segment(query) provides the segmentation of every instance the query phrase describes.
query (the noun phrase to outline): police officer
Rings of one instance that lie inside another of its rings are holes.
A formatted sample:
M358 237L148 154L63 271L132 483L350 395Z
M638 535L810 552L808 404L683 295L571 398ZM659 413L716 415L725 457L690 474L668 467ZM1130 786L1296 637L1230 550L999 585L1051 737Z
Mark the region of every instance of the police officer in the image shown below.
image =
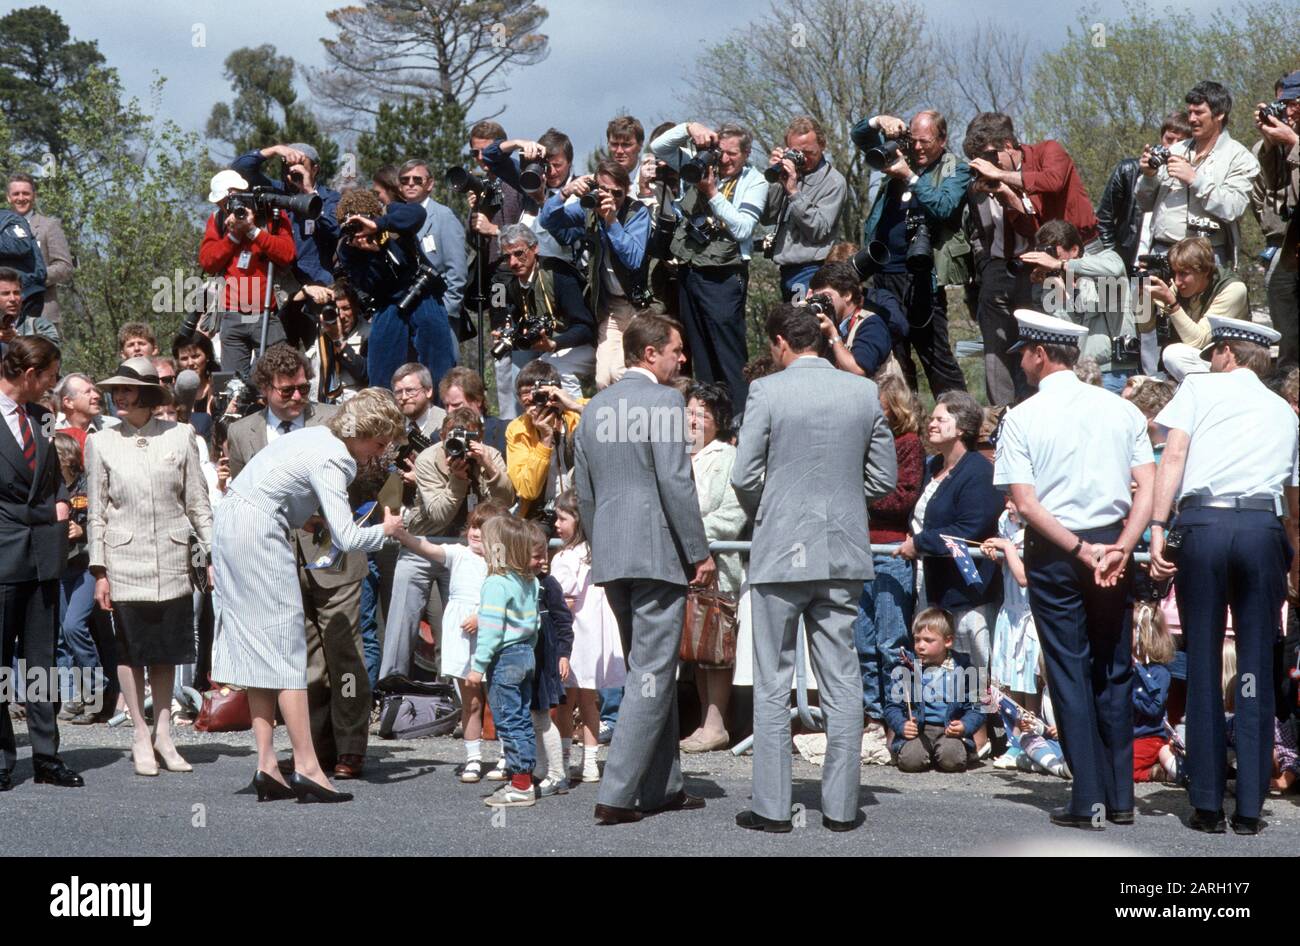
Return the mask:
M1058 826L1101 829L1103 817L1115 824L1131 824L1134 818L1131 624L1128 561L1148 522L1154 481L1154 460L1144 417L1131 403L1099 387L1083 384L1073 372L1086 327L1028 310L1015 311L1020 339L1008 351L1020 351L1022 370L1039 391L1008 412L997 444L994 484L1008 488L1027 529L1024 557L1030 605L1040 638L1064 753L1073 777L1071 804L1052 812L1050 821Z
M1211 834L1226 831L1222 805L1226 775L1224 707L1221 696L1221 668L1226 609L1232 609L1239 677L1235 685L1236 806L1231 825L1237 834L1256 835L1265 824L1260 816L1272 769L1274 697L1271 652L1280 632L1280 617L1289 565L1294 582L1296 561L1280 518L1286 517L1295 532L1297 493L1297 425L1289 406L1259 380L1270 368L1269 346L1282 338L1278 331L1246 321L1210 316L1212 340L1201 355L1210 361L1210 373L1189 375L1155 422L1169 429L1153 505L1150 573L1157 580L1176 573L1176 592L1188 660L1186 731L1190 799L1195 809L1188 826ZM1175 556L1168 520L1175 494L1179 503L1174 533L1182 539Z

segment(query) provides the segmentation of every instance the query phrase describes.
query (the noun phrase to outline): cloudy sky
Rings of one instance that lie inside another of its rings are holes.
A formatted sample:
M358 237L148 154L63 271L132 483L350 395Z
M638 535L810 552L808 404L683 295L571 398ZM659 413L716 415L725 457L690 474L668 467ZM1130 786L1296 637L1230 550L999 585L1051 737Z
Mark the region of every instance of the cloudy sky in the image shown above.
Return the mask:
M768 11L768 0L542 0L551 13L542 30L550 36L550 56L543 63L512 73L506 80L514 87L508 94L477 109L475 117L506 107L500 119L511 134L534 136L552 124L569 133L580 156L602 143L605 121L623 109L639 117L649 130L659 121L677 116L685 76L702 49ZM224 58L236 48L269 42L301 64L323 65L320 38L335 35L324 12L345 4L340 0L62 0L42 0L62 16L76 39L97 39L101 51L120 74L129 93L146 99L155 71L168 79L158 112L200 133L213 103L232 98L222 74ZM924 0L931 22L961 23L976 15L1028 30L1045 45L1056 46L1077 17L1077 5L1027 0L976 5L966 0ZM1123 16L1124 0L1100 0L1098 20ZM1214 0L1193 0L1176 6L1197 9L1216 7ZM0 3L4 11L31 4ZM193 45L200 30L206 45Z

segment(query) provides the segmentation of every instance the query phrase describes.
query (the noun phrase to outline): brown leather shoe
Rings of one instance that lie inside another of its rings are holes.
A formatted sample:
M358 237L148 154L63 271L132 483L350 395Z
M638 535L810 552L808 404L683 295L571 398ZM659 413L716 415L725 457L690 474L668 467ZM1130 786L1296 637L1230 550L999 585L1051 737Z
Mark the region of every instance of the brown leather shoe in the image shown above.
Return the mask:
M649 814L704 809L705 801L702 797L690 795L683 789L676 795L669 799L662 805L647 812Z
M364 769L365 757L361 755L351 754L340 754L333 769L333 777L337 779L355 779L361 777Z
M639 822L644 817L643 813L635 809L623 808L598 804L595 807L595 820L598 825L610 825Z

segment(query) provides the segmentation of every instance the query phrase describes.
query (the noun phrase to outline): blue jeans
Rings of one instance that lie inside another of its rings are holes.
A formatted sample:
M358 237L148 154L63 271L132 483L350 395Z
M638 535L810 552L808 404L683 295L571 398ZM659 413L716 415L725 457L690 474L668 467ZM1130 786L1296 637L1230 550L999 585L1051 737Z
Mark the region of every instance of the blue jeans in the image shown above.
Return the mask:
M909 644L914 604L914 585L912 564L905 559L879 555L872 557L876 578L864 584L854 628L854 637L863 679L863 702L865 715L878 720L883 717L883 703L888 694L893 670L900 662L899 649Z
M600 708L600 720L612 727L616 724L623 695L623 687L617 687L597 690Z
M60 700L66 702L74 700L93 700L93 692L83 692L82 682L90 679L81 672L87 669L103 672L99 656L89 624L90 617L94 607L94 590L95 580L87 568L78 572L66 574L60 582L60 616L61 628L56 655L56 662L59 669ZM103 689L102 685L91 689L96 692Z
M812 278L822 264L816 262L805 264L790 264L782 265L779 271L783 301L790 301L804 298L812 294L809 287Z
M376 314L371 323L367 359L367 372L371 386L391 388L392 376L397 368L409 361L408 352L414 350L414 359L429 370L436 385L445 373L457 363L457 344L452 333L445 308L431 296L426 296L407 316L400 315L395 304L391 304Z
M364 660L372 692L377 685L382 654L377 621L378 604L380 595L381 576L378 564L373 555L367 555L369 572L362 585L360 607L360 631L363 647Z
M503 749L508 774L531 774L536 763L535 735L530 710L533 694L535 665L533 641L521 641L506 646L496 655L486 674L488 701Z
M1121 394L1128 379L1137 373L1137 369L1131 368L1114 371L1102 371L1102 385L1106 390L1116 394Z

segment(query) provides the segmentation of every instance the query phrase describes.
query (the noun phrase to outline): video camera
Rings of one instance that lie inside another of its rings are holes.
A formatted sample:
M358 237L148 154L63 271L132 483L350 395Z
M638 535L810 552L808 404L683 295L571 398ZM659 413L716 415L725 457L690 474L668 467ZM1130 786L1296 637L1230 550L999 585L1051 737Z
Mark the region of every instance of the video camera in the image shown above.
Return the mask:
M461 166L454 166L446 169L444 177L448 185L458 193L476 195L476 211L489 218L502 208L503 196L499 182L474 175Z
M250 216L260 226L264 226L276 210L284 210L294 215L308 219L317 219L320 215L323 204L318 194L287 195L268 187L255 187L248 191L231 193L225 200L226 212L241 220Z
M764 172L765 179L770 183L777 183L785 180L787 173L782 162L784 160L789 160L795 166L796 170L802 172L806 165L806 157L802 151L797 149L785 149L781 159L769 166Z

